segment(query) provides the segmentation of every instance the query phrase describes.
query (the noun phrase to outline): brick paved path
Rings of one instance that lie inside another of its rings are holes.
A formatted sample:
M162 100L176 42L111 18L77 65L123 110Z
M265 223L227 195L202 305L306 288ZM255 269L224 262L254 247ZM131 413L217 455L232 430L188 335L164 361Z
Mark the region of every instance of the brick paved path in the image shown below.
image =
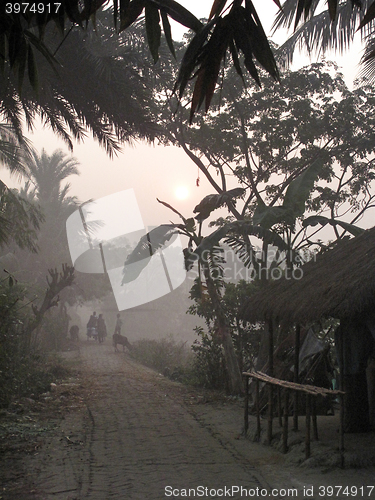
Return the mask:
M89 401L87 413L79 424L73 416L67 418L64 425L69 438L69 447L62 437L51 444L48 461L40 472L39 482L43 500L84 500L159 500L167 498L194 498L193 494L189 496L182 491L177 495L170 494L171 488L181 490L200 486L219 491L204 496L196 494L199 498L220 498L224 492L220 488L239 486L249 489L263 486L256 471L243 458L200 423L176 395L176 385L154 372L135 363L124 353L114 353L109 341L102 345L84 342L79 355L83 367L96 381L98 396ZM227 498L241 498L238 494Z

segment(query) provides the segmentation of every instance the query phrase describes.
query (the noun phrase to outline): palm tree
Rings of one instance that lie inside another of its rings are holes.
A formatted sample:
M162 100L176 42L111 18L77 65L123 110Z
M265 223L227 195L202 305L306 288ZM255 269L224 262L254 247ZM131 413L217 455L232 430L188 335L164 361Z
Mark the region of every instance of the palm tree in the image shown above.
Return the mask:
M60 204L67 199L66 196L70 187L69 183L62 188L61 184L63 180L72 175L79 175L79 171L77 167L80 163L73 157L69 157L61 150L54 151L50 156L43 148L39 155L35 150L32 151L31 160L28 165L28 170L27 175L29 182L34 187L29 191L29 196L35 199L40 203L42 207L56 203ZM71 198L69 201L73 201Z
M14 250L20 257L23 271L32 275L32 280L44 277L46 268L54 268L69 260L69 253L66 241L65 222L70 213L75 210L78 202L76 197L69 196L70 183L62 183L66 178L72 175L79 175L77 160L60 150L56 150L49 156L43 148L40 154L34 150L32 150L27 172L27 180L24 186L18 193L20 199L34 210L39 210L44 216L37 235L37 242L38 250L37 255L32 255L27 251L21 252Z
M109 13L103 13L102 19L97 19L96 30L91 26L86 30L73 26L60 44L57 27L48 24L43 40L54 54L55 65L51 65L49 59L36 51L34 57L38 78L37 91L28 80L23 81L21 86L16 70L12 71L9 60L5 59L5 69L0 70L0 116L4 122L12 126L18 136L22 135L23 123L32 128L37 117L65 141L69 148L73 149L73 140L84 140L88 129L110 156L117 152L123 143L139 139L152 141L156 135L156 128L151 118L150 107L153 89L142 74L143 60L137 51L138 45L132 31L123 34L117 38L117 51L113 56L108 49L113 46L114 28L107 29L106 17Z
M0 181L0 247L4 247L7 243L14 242L19 248L26 248L32 251L36 251L36 232L39 228L43 216L37 208L19 195L16 190L9 189L4 182ZM27 169L27 163L31 156L31 149L29 141L24 137L16 132L14 128L8 124L4 123L0 123L0 166L7 168L11 174L20 176L26 175Z
M294 0L286 0L278 13L273 26L275 31L281 28L290 29L294 23L294 32L278 49L278 55L288 67L292 63L294 54L299 49L305 49L309 53L315 52L323 55L330 50L342 53L350 47L357 31L361 33L362 39L365 43L364 53L361 60L362 65L360 76L370 81L375 78L375 10L372 0L349 1L345 0L330 0L326 9L316 14L320 1L316 0L301 8L303 2ZM305 14L301 23L302 13Z

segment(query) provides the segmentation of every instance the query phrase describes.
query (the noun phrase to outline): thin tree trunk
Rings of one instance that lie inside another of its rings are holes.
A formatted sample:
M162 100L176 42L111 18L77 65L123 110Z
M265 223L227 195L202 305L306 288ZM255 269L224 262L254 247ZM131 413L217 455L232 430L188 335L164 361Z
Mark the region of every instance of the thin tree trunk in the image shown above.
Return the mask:
M226 365L228 371L230 390L231 394L239 394L243 393L243 388L242 375L240 370L231 335L229 328L225 325L219 326L219 327L222 340Z
M207 285L207 289L214 309L217 320L217 324L218 334L222 342L224 352L224 356L228 373L230 392L233 394L242 394L244 391L241 372L235 351L232 338L221 303L221 298L219 293L216 288L211 276L209 268L205 261L202 265Z

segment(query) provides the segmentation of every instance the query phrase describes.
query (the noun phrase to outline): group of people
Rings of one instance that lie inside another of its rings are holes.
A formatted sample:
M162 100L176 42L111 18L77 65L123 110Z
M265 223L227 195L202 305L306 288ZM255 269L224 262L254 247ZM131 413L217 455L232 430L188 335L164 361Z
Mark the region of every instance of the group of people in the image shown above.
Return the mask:
M107 329L103 314L96 315L96 311L94 311L90 317L87 326L87 335L88 339L92 338L97 339L101 344L107 335ZM115 332L113 333L121 334L122 321L118 312L116 321Z

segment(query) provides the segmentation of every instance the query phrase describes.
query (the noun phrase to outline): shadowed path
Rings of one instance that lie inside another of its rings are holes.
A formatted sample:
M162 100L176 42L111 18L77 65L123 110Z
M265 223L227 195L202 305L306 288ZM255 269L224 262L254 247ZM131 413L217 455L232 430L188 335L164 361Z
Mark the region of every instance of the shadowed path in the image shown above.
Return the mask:
M89 342L83 342L79 353L71 353L79 358L79 362L84 373L94 381L95 394L87 402L87 413L77 423L75 414L67 417L65 427L71 437L69 446L59 441L50 444L51 452L48 461L38 477L43 499L136 500L160 500L166 498L180 498L170 494L172 488L177 490L201 487L218 490L200 498L219 498L223 496L221 488L237 486L249 489L263 486L255 469L234 450L227 446L207 428L200 425L177 394L179 387L153 371L135 363L124 353L114 353L108 339L106 344L99 345ZM180 491L180 497L187 498L186 494ZM232 496L226 495L231 498L240 498L239 494Z

